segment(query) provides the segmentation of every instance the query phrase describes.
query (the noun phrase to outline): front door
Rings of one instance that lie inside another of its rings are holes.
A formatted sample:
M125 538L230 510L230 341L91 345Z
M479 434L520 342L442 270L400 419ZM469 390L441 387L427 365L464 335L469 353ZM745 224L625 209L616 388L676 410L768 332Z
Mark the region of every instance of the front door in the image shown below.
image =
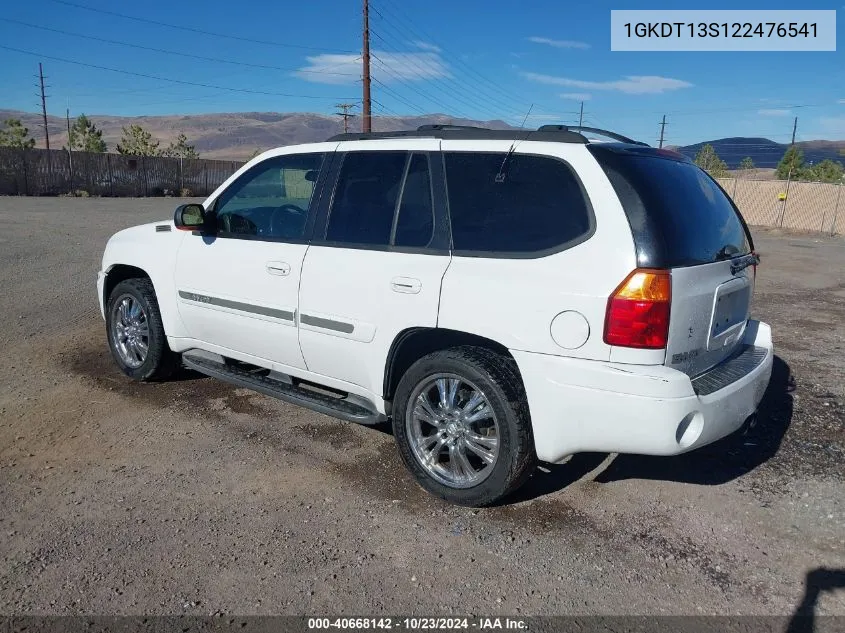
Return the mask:
M192 234L186 236L179 251L175 278L180 312L190 336L203 343L205 348L218 353L235 352L234 357L245 355L287 367L305 368L298 341L296 322L297 299L302 264L306 252L320 174L329 160L330 153L310 152L274 156L253 166L232 182L208 207L216 217L217 231L211 235Z
M361 386L378 396L382 393L385 360L396 335L411 327L436 327L441 281L449 263L449 241L439 162L439 140L403 141L401 148L363 149L357 142L340 143L335 163L339 170L326 219L318 222L313 241L304 262L300 295L300 342L309 371Z

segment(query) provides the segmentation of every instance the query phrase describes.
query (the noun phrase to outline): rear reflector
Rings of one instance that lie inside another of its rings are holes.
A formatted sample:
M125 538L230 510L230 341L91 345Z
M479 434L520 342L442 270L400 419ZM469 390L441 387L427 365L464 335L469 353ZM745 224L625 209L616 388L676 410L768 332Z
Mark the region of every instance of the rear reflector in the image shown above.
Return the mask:
M653 349L658 349L666 347L668 336L671 301L671 276L667 270L637 269L630 274L616 289L609 299L606 315L604 338L605 343L616 346Z

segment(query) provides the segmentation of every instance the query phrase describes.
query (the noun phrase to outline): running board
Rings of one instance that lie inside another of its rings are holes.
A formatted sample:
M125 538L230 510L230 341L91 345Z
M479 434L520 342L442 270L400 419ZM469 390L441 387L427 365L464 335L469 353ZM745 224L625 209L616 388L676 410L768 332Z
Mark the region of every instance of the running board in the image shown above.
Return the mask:
M247 388L320 413L347 421L367 425L374 425L385 421L386 417L374 410L342 398L335 397L297 386L292 383L256 374L233 365L227 365L207 358L183 354L182 359L184 365L188 368L217 379L242 387Z

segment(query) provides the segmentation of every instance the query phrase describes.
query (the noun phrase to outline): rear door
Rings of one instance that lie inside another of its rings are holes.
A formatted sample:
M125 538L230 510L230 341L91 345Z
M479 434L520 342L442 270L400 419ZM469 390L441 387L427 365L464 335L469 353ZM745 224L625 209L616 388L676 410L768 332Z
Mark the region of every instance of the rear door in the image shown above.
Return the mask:
M731 355L740 344L750 312L754 286L753 243L745 222L728 196L708 174L684 157L651 148L625 148L606 146L590 146L591 150L601 164L618 194L628 217L637 250L637 262L639 267L670 269L672 302L665 364L693 376L702 373ZM632 359L629 352L616 356Z
M334 164L337 175L333 191L326 192L311 245L304 260L299 301L299 338L307 370L362 387L377 395L382 393L386 356L397 334L411 327L436 327L441 283L450 260L448 228L442 186L442 168L439 156L439 141L432 139L410 139L398 141L340 143Z

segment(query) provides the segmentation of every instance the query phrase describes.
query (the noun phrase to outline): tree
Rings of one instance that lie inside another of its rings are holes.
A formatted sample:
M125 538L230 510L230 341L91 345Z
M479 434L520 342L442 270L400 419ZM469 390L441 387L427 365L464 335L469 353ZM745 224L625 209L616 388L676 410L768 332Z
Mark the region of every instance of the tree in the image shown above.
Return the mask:
M139 125L133 124L128 128L122 127L123 135L120 141L117 145L117 150L120 154L140 156L157 156L161 155L159 148L159 141L155 140L150 133Z
M180 158L199 158L199 155L194 146L187 143L187 139L184 134L180 133L175 142L171 142L169 146L161 154L165 156Z
M807 170L809 179L816 181L828 183L838 183L842 181L845 170L840 162L829 159L825 159Z
M752 157L744 157L740 163L739 168L742 171L747 172L756 169Z
M715 178L723 177L727 176L728 171L727 164L719 158L712 145L706 143L695 157L695 164L709 173Z
M105 142L102 138L102 131L96 128L93 122L82 113L76 120L70 130L69 137L69 147L74 151L78 151L99 153L103 153L107 151L107 146Z
M778 165L776 171L776 178L780 180L786 180L789 178L799 179L806 169L803 152L797 146L790 146L785 153Z
M10 118L3 121L5 129L0 129L0 147L8 147L20 149L32 149L35 145L35 139L30 137L28 128L24 127L19 119Z

